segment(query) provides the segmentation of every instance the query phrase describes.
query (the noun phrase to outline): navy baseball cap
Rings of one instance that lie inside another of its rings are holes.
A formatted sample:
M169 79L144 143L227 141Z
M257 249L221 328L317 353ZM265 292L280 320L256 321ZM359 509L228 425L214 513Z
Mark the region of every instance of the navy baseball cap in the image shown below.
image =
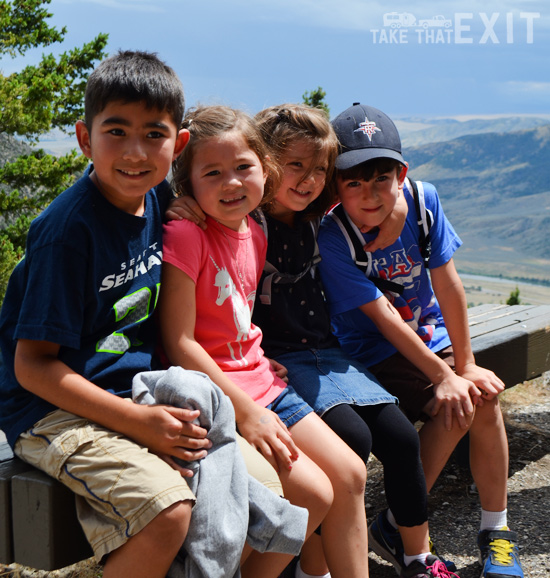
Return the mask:
M338 170L345 170L372 159L379 158L392 158L406 165L401 153L401 142L397 128L391 119L385 113L375 108L355 102L351 107L347 109L335 118L332 123L340 144L340 150L335 165Z

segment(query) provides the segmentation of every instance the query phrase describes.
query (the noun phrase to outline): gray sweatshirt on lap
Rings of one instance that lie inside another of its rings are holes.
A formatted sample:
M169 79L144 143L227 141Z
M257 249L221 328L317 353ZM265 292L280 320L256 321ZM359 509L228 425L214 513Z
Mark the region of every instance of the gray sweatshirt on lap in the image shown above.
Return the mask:
M205 374L176 367L163 371L144 372L135 376L133 383L133 400L141 404L161 404L201 411L196 423L207 430L212 446L203 460L192 462L180 462L182 466L194 470L194 476L187 481L196 498L186 539L168 574L168 578L236 578L240 576L239 563L245 540L257 551L298 554L304 541L308 516L307 510L294 506L265 487L248 473L236 441L235 416L231 401Z

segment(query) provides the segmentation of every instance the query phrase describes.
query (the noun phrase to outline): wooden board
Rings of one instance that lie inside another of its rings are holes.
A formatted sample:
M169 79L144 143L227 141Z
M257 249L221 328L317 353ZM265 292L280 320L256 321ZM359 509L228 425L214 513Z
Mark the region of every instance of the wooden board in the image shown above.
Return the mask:
M483 305L468 310L472 347L478 364L495 371L508 387L536 377L550 370L550 305L531 306Z

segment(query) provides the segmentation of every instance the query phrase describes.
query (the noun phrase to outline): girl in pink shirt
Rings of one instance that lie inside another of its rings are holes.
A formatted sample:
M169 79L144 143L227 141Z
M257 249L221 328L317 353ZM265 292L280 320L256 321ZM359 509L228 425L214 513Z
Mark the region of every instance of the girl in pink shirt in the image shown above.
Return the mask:
M203 230L190 221L172 221L165 226L163 275L160 308L163 345L171 363L206 373L232 400L239 432L270 461L279 473L287 500L309 509L308 537L322 522L321 539L332 577L364 578L368 576L367 530L364 505L365 466L361 459L347 446L277 374L263 354L260 329L250 322L257 284L263 268L267 243L263 230L247 215L262 202L265 186L266 201L276 188L279 171L268 158L262 137L253 121L243 113L224 106L198 108L187 115L183 126L191 132L190 142L174 166L174 184L177 193L193 196L207 217L208 228ZM277 576L288 562L288 556L264 553L261 564L257 556L251 555L242 567L243 576L257 576L261 566L263 576ZM320 574L313 557L303 556L302 570L312 575ZM274 558L266 574L265 556Z

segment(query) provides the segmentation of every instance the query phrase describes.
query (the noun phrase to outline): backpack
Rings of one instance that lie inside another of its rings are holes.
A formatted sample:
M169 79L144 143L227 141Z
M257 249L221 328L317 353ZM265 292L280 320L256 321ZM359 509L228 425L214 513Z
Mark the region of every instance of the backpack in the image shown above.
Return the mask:
M302 271L296 274L284 273L279 272L273 264L266 260L263 270L267 274L263 280L260 293L260 302L265 305L271 305L272 284L293 284L297 282L309 272L314 277L316 264L321 260L317 242L317 235L320 225L320 218L316 218L309 222L311 227L314 241L314 253ZM253 217L262 228L267 240L268 236L268 228L264 213L260 209L253 212Z
M375 285L381 292L390 291L402 295L404 287L397 283L373 275L371 254L364 250L365 241L360 231L351 221L340 204L333 209L329 214L338 225L346 240L352 257L356 265ZM414 199L417 221L419 228L419 248L424 264L428 269L428 264L431 253L430 229L433 223L433 214L425 207L424 187L421 181L410 181L407 177L406 184Z

